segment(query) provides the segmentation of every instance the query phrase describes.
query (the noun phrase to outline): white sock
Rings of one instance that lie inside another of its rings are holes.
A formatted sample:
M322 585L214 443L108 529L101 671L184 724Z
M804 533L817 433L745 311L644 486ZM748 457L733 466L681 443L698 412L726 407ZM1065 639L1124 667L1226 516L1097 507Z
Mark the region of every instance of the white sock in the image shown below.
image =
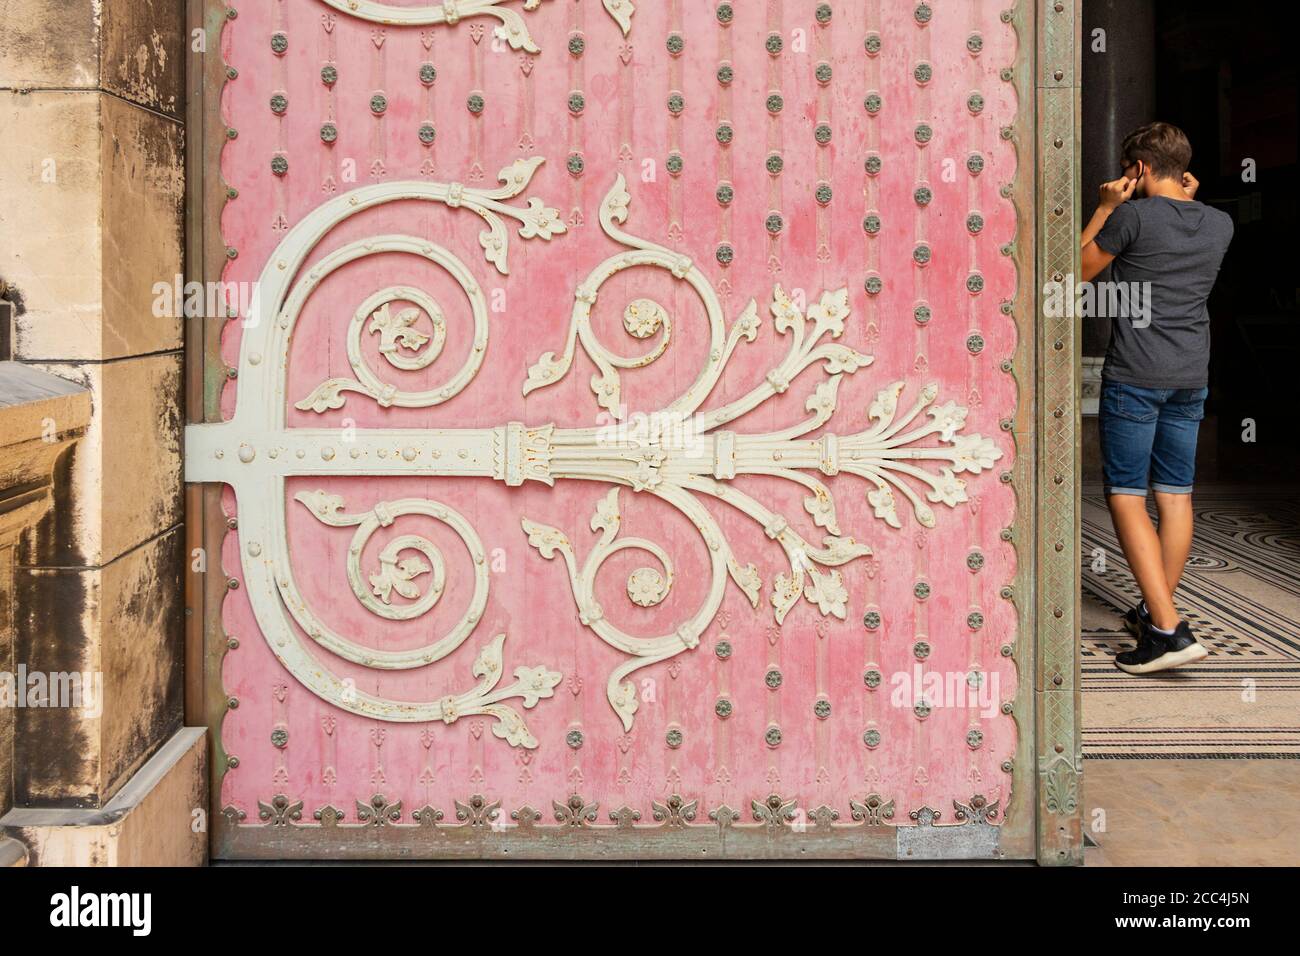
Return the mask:
M1138 611L1140 617L1145 617L1150 620L1150 612L1144 599L1139 602ZM1171 636L1175 633L1176 628L1167 630L1157 627L1153 624L1150 624L1151 630L1163 636Z

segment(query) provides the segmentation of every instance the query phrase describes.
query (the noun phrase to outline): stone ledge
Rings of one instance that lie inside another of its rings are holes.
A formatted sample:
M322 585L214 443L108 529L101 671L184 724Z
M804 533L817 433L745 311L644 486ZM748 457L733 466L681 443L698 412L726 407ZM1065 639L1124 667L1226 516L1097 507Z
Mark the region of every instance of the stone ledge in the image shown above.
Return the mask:
M91 417L91 393L80 385L16 362L0 362L0 547L8 546L45 514L51 502L55 462L71 443L84 435ZM12 587L11 580L0 581L6 589Z
M18 362L0 362L0 448L36 441L49 441L57 434L84 429L89 422L91 413L90 392L78 384ZM47 428L47 421L55 424L53 435Z
M196 811L207 814L206 728L185 728L177 732L131 779L104 808L92 810L28 808L13 809L0 818L0 831L27 846L31 866L201 866L207 862L208 838L206 825L195 830Z
M25 846L17 841L0 835L0 868L11 867L23 867L27 865L27 851Z

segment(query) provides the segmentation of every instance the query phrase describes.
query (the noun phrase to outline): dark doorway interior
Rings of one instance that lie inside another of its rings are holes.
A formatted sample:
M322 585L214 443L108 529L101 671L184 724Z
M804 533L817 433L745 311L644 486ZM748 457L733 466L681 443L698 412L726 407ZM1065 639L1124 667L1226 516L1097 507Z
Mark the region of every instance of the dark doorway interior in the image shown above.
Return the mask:
M1197 482L1295 482L1300 474L1300 270L1297 266L1297 59L1294 46L1300 19L1294 5L1166 0L1084 0L1083 222L1096 205L1096 177L1115 178L1117 157L1109 155L1126 129L1114 127L1116 114L1128 125L1159 118L1184 128L1194 146L1193 171L1202 183L1197 198L1232 214L1236 230L1210 304L1213 342L1210 393L1201 435ZM1085 423L1084 480L1100 481L1100 459L1093 418ZM1085 329L1085 355L1103 355L1109 330L1103 326ZM1107 53L1093 52L1097 28L1106 29ZM1146 56L1155 68L1139 67Z
M1094 212L1099 183L1118 176L1118 141L1131 127L1159 118L1184 128L1194 147L1192 170L1201 183L1197 198L1232 215L1236 230L1209 306L1213 326L1210 393L1200 434L1193 550L1174 602L1211 655L1193 666L1140 678L1118 672L1113 654L1133 646L1120 618L1139 597L1115 539L1103 498L1095 413L1084 418L1082 669L1084 752L1093 759L1184 760L1187 775L1178 790L1200 792L1199 774L1216 775L1225 760L1295 760L1300 754L1300 276L1297 266L1297 11L1294 5L1192 0L1083 0L1083 222ZM1103 323L1084 326L1085 364L1096 368L1110 332ZM1106 52L1095 51L1097 28L1105 31Z

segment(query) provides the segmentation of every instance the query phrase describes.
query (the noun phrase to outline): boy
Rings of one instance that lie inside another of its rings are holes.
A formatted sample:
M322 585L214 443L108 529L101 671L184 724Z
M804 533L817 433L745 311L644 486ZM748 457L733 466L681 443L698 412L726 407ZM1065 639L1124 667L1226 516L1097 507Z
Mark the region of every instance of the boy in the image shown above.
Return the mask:
M1111 341L1104 365L1099 417L1106 496L1117 536L1144 598L1125 618L1126 626L1137 636L1137 647L1116 655L1117 667L1132 674L1151 673L1202 659L1208 654L1174 608L1173 597L1191 546L1193 526L1191 499L1197 436L1207 390L1210 335L1206 303L1234 230L1230 216L1194 200L1198 182L1188 171L1192 151L1184 132L1168 123L1155 122L1131 132L1122 143L1121 177L1100 187L1100 205L1082 234L1081 275L1087 283L1109 264L1120 291L1141 290L1120 299L1144 306L1113 319ZM1159 520L1158 534L1145 509L1148 484L1154 493Z

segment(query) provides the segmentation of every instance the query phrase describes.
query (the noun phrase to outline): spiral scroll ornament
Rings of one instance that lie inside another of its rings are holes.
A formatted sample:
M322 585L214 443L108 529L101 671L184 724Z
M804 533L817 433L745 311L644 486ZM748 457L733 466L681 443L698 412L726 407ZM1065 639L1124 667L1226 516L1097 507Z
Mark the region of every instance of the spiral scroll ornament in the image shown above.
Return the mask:
M488 340L487 310L481 287L467 266L436 244L414 236L373 236L350 242L305 265L313 252L338 224L365 210L408 199L473 211L487 224L478 239L488 263L503 275L508 273L509 221L515 221L519 238L549 240L567 231L556 209L531 196L521 206L509 203L527 190L542 158L521 159L500 171L498 188L471 188L459 183L397 182L364 187L317 207L285 235L263 270L243 326L235 416L227 422L191 427L187 434L187 478L202 481L206 469L234 464L238 471L212 477L233 485L239 505L242 566L250 604L267 644L288 672L318 697L346 711L382 721L452 723L470 714L494 717L493 732L516 748L538 745L512 700L528 709L551 697L563 675L542 665L516 666L513 681L503 683L505 634L482 644L470 670L476 681L468 690L432 701L400 701L364 691L328 667L329 655L377 671L430 667L448 657L469 639L480 622L489 595L485 548L468 519L436 501L415 498L377 503L366 512L348 513L343 499L322 489L298 494L296 500L327 526L356 528L346 556L346 575L355 599L378 619L396 622L418 619L437 604L446 587L446 562L434 543L414 533L394 536L380 549L374 567L360 566L370 541L410 515L432 518L458 535L474 566L474 582L466 610L447 633L420 647L387 652L357 642L316 616L297 583L286 531L285 480L294 475L337 475L344 466L366 474L417 473L433 455L430 439L397 429L364 432L354 441L337 429L288 429L286 420L288 352L305 305L326 277L349 263L380 254L414 255L445 269L460 286L469 302L473 334L469 357L446 384L428 392L406 392L389 385L361 356L362 335L377 339L379 357L394 370L409 371L430 367L441 357L449 317L428 292L409 285L379 289L359 304L347 333L347 355L356 378L326 380L295 406L317 413L342 406L347 392L359 393L384 406L425 407L439 404L464 389L481 368ZM496 433L487 433L475 449L489 463ZM532 439L520 432L520 447Z

